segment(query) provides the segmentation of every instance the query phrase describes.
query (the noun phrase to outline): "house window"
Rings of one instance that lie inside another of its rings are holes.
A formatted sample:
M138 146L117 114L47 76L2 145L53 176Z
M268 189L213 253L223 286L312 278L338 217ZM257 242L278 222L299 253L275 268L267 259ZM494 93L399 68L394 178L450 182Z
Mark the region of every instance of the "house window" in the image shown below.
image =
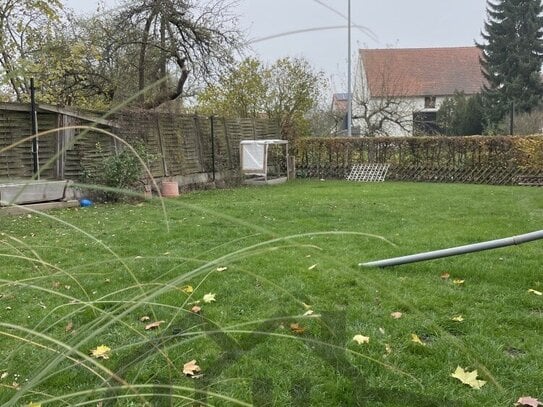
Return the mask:
M427 108L435 108L436 106L436 97L434 96L426 96L425 99L424 107Z

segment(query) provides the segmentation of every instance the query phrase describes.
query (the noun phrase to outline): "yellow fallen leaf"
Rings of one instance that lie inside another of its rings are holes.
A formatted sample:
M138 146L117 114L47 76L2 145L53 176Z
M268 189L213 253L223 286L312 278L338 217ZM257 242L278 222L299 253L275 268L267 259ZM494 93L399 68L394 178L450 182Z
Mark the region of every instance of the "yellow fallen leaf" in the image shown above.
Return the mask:
M208 293L203 296L203 299L204 303L210 303L216 301L215 296L217 295L213 293Z
M463 315L457 315L459 316L452 317L451 320L453 321L460 322L461 322L465 319L461 316Z
M181 288L181 292L182 291L188 294L194 293L193 292L194 290L192 286L190 285L186 285Z
M91 351L92 356L96 358L109 359L109 357L112 349L105 345L101 345L96 348L92 350Z
M318 265L316 264L311 265L313 266L308 267L308 270L312 270Z
M193 376L197 373L201 371L201 369L197 364L196 360L192 360L184 364L183 369L183 373L188 376Z
M453 284L458 285L460 285L464 284L465 280L461 279L454 279L453 282Z
M401 318L403 315L403 313L401 312L393 312L390 314L392 318L397 319Z
M441 279L445 280L449 279L450 275L448 272L443 272L442 274L441 272L441 276L440 274Z
M360 345L362 344L369 343L370 338L368 336L364 336L360 334L358 334L354 336L352 340L356 342Z
M450 375L455 378L456 378L465 384L475 389L480 389L487 381L479 380L477 378L477 370L470 372L466 371L458 365L455 372Z
M307 310L311 308L311 305L305 304L307 303L302 303L303 307Z
M425 346L427 345L423 342L422 341L417 334L413 333L411 335L411 341L418 344L423 345L421 346Z
M539 296L542 296L543 294L542 292L532 289L528 289L528 292L532 293Z

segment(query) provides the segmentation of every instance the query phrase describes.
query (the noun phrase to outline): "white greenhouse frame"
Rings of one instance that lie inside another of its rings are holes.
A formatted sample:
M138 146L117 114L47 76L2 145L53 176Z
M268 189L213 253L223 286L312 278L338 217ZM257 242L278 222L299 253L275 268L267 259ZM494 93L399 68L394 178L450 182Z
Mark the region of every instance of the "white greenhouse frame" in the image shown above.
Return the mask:
M288 140L272 139L266 139L262 140L244 140L240 142L240 154L241 170L244 175L248 176L253 175L259 178L248 179L244 182L256 184L263 183L269 184L272 183L280 183L285 182L288 178L289 171L288 148ZM271 145L285 145L285 160L287 167L287 175L285 176L271 179L268 178L268 150Z

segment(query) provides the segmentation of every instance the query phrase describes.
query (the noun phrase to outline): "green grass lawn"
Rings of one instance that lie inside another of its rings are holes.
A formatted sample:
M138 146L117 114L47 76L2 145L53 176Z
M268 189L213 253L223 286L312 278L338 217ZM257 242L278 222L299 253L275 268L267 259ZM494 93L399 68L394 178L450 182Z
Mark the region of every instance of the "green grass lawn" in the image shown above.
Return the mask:
M137 204L104 205L14 217L0 216L0 404L7 406L28 405L31 401L54 406L226 405L329 406L512 406L521 395L543 399L543 297L542 242L384 269L362 269L357 263L511 236L543 228L543 190L534 188L402 183L367 184L330 181L299 181L277 186L195 192L165 201L165 213L158 199ZM477 378L488 382L480 389L474 389L450 376L458 366L479 373ZM183 373L184 364L194 359L201 370L194 378ZM94 358L90 352L102 344L110 348L109 359ZM354 335L369 336L369 343L357 344ZM145 330L147 324L163 320L157 328ZM214 302L203 302L205 294L215 294ZM200 313L190 312L195 305L201 307ZM412 342L413 333L423 344Z

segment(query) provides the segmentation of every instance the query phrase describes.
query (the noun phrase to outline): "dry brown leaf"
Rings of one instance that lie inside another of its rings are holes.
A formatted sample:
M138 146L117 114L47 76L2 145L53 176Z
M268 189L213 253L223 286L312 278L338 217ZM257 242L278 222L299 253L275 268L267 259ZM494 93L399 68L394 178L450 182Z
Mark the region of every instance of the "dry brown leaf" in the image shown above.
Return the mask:
M196 305L191 308L191 312L198 314L200 313L202 308L200 306Z
M542 403L540 403L538 399L533 398L529 396L523 396L519 398L515 404L515 405L520 406L539 407L537 406L542 405Z
M393 312L390 314L392 318L397 319L401 318L403 315L403 313L401 312Z
M448 272L444 272L442 273L441 274L441 279L445 280L449 279L450 275Z
M197 364L196 360L192 360L184 364L183 369L183 374L187 375L188 376L195 376L197 372L198 373L201 372L201 369Z
M163 323L166 321L162 320L161 321L157 321L150 323L145 326L145 330L151 330L157 328Z
M302 334L305 332L305 328L304 328L297 323L291 323L290 326L290 328L293 333L301 335Z

